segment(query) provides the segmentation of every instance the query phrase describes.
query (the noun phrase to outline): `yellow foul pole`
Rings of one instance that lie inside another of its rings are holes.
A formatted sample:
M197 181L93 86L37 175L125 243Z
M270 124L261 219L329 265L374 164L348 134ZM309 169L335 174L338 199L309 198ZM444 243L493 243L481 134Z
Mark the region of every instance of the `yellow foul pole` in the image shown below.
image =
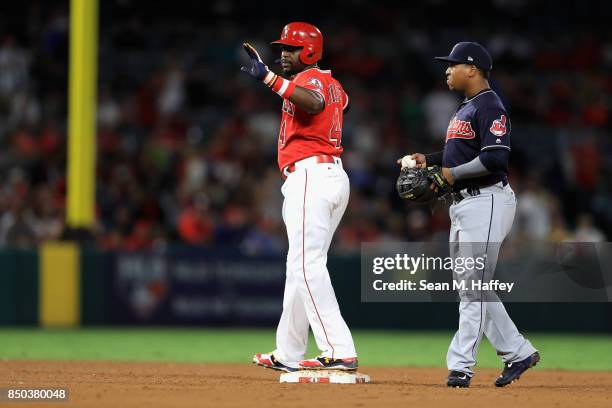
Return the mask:
M98 18L98 0L71 0L70 9L69 111L68 116L68 158L67 169L68 177L67 224L70 229L79 230L90 230L94 223L96 138L97 72Z

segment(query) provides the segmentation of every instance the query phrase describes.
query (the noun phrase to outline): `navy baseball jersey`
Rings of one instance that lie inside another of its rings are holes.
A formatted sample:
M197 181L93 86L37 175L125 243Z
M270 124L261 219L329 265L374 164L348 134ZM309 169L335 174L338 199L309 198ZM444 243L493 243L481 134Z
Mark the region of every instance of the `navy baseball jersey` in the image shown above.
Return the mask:
M446 139L443 155L443 166L450 168L458 166L473 160L483 151L491 149L505 149L510 150L510 121L506 110L497 94L492 89L486 89L470 98L463 101L457 109L450 122L447 130ZM506 168L492 174L457 181L453 187L458 190L470 187L475 187L491 185L500 181L507 182L508 169Z

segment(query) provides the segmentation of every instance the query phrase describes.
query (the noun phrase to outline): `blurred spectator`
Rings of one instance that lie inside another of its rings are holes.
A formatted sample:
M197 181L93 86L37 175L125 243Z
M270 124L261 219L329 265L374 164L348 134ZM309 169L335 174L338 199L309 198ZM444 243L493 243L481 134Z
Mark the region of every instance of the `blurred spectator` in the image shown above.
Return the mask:
M603 242L606 240L604 235L598 228L593 225L593 221L592 217L588 214L581 214L578 219L578 224L574 236L574 241L579 242Z
M422 103L424 108L425 116L427 121L429 134L433 141L439 140L445 136L450 120L455 112L459 102L457 97L450 92L444 87L436 84L436 88L426 95Z
M542 188L536 174L532 174L525 179L523 188L519 193L515 218L515 226L521 233L523 239L536 241L545 240L551 233L552 228L551 207L554 198Z
M103 129L111 129L117 126L121 117L120 107L111 95L109 89L107 87L101 91L99 101L98 99L97 120L98 126Z
M60 238L63 231L63 227L64 221L56 204L52 191L48 185L41 185L35 192L34 214L32 222L33 231L37 242L43 242L49 240L56 240Z
M13 213L13 220L6 233L6 243L8 247L15 248L28 248L36 245L37 241L32 225L33 223L30 215L25 207L18 204Z
M9 97L17 93L19 90L27 88L29 75L28 70L29 60L26 51L15 44L15 38L11 35L7 35L2 40L2 44L0 47L0 97Z
M186 243L193 245L206 245L212 238L214 230L214 224L208 212L208 200L202 192L195 197L193 205L184 209L179 217L178 224L178 230L180 238Z

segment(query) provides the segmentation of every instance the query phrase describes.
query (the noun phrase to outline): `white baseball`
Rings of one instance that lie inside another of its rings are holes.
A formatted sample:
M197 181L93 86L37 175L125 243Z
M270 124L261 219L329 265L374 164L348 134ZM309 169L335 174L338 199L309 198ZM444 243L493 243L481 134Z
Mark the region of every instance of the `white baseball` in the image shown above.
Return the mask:
M401 167L404 168L411 168L416 167L416 160L412 159L411 156L412 155L407 155L403 157L401 161Z

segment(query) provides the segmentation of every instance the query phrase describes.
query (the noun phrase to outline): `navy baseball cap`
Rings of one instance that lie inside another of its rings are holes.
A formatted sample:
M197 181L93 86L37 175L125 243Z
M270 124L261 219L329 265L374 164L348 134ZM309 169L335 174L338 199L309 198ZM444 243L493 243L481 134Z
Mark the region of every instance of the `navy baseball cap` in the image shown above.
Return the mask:
M448 56L442 57L435 57L435 60L452 63L474 65L479 68L488 71L492 69L492 58L488 51L481 45L475 42L458 42L453 48Z

